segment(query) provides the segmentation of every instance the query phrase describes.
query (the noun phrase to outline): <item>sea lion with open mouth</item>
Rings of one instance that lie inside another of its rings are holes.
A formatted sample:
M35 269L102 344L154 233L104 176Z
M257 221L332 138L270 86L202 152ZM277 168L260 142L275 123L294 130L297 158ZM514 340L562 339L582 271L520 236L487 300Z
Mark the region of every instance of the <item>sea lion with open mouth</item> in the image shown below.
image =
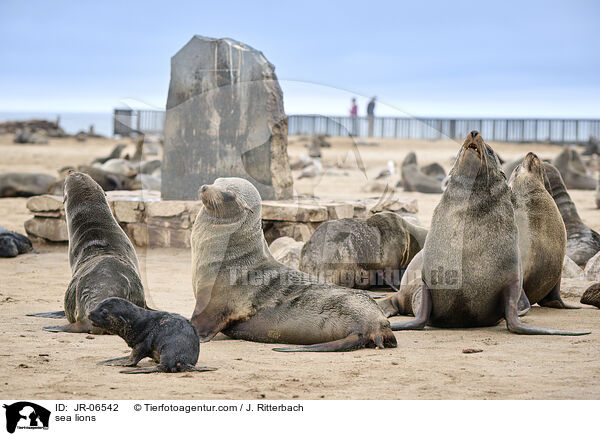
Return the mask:
M444 328L458 328L492 326L504 319L510 332L521 334L580 335L590 332L568 332L531 326L520 322L518 305L523 291L523 278L517 228L514 210L514 198L495 153L476 130L467 135L452 171L447 188L435 210L423 250L423 259L421 301L414 320L392 324L392 330L422 329L427 325Z

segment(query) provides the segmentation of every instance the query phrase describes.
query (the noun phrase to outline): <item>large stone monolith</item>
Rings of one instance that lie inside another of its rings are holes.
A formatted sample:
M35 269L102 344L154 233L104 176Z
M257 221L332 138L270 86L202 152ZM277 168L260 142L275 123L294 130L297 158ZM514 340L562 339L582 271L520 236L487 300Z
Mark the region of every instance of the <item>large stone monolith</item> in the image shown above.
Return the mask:
M252 182L258 189L263 199L283 199L292 197L292 179L287 156L287 119L284 112L282 92L272 66L262 53L244 44L231 39L217 39L195 36L171 59L171 75L165 124L165 143L162 170L162 199L196 199L200 185L211 183L218 177L242 177Z

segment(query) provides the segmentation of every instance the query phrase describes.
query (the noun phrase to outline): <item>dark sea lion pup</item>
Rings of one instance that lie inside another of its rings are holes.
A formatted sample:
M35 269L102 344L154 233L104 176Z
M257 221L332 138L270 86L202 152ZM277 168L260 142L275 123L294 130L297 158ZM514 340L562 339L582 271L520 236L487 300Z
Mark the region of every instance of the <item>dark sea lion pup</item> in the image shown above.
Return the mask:
M320 282L316 278L277 262L270 253L261 226L261 198L256 188L248 181L238 178L219 178L211 185L203 185L200 190L203 205L195 221L191 236L193 286L196 298L196 304L191 321L202 343L208 341L221 331L231 338L270 343L301 344L294 347L276 348L277 351L345 351L366 347L396 347L396 340L388 321L372 298L362 292Z
M515 196L515 215L519 237L519 248L523 273L523 289L531 304L537 303L541 306L560 308L579 308L565 303L560 296L560 287L563 263L566 251L567 236L564 223L556 204L544 185L546 176L543 164L535 154L530 152L526 156L521 164L513 171L508 184Z
M143 309L126 300L116 297L112 297L101 302L89 314L89 318L94 326L121 337L132 349L131 356L106 360L98 363L111 366L127 366L134 367L145 357L151 357L158 365L154 367L120 371L129 374L137 373L203 371L215 370L217 368L195 367L199 354L199 341L195 330L187 319L177 314L166 312Z
M18 233L9 231L0 226L0 257L15 257L20 254L35 252L31 242L27 237Z
M139 276L139 268L136 253L130 241L113 216L102 189L88 174L73 172L66 179L64 185L64 200L69 240L69 261L72 272L72 278L65 293L64 304L66 317L70 324L56 327L45 327L44 330L55 332L88 333L105 333L100 329L92 326L87 315L103 300L110 297L121 297L141 307L146 307L143 285ZM42 313L33 315L55 317L61 312Z
M414 320L391 324L394 330L421 329L428 325L445 328L457 328L492 326L505 318L509 331L521 334L577 335L589 333L566 332L530 326L521 322L518 316L523 280L521 269L518 241L518 234L513 205L514 198L495 154L477 131L473 131L466 138L452 170L447 188L434 211L431 227L426 239L423 254L421 301Z

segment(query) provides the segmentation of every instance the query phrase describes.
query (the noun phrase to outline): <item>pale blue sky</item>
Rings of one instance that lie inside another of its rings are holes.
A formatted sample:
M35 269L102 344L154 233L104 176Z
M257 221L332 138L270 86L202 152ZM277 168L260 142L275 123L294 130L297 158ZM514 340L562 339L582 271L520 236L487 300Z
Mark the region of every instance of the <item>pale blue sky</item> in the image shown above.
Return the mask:
M399 115L600 117L600 57L599 44L600 1L496 1L327 2L193 1L26 1L0 0L0 111L75 111L108 112L117 105L164 107L169 83L170 59L194 34L238 39L262 51L275 66L284 92L287 113L346 114L351 96L358 95L361 114L368 96L379 96L378 113Z

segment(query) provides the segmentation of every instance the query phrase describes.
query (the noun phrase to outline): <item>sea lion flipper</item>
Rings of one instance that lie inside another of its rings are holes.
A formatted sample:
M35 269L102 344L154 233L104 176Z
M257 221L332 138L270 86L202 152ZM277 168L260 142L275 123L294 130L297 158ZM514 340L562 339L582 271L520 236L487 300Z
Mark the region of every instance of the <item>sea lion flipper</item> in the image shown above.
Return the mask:
M131 356L127 356L125 357L113 358L98 362L98 365L115 366L135 366L135 364L132 360Z
M526 293L522 290L521 295L518 304L518 316L522 316L526 315L529 311L531 307L531 305L528 298L527 297Z
M395 315L399 314L399 311L397 301L399 293L393 295L386 298L376 300L377 305L378 305L385 315L388 318Z
M508 330L513 333L519 334L538 335L552 335L575 336L590 334L590 331L584 332L572 332L536 327L525 324L520 321L518 317L518 303L522 289L520 281L517 281L504 290L505 317Z
M185 367L185 371L192 371L199 372L214 371L218 369L219 368L209 367L201 367L188 365L188 366Z
M90 333L91 324L89 322L85 322L77 321L77 322L70 324L59 326L51 326L43 327L43 330L50 332L56 333L60 332L73 333Z
M540 306L553 308L564 309L579 309L583 307L576 305L571 304L563 301L560 295L560 280L556 286L552 289L550 293L540 301L538 303Z
M66 315L64 310L62 311L58 311L46 312L36 313L26 314L26 316L36 317L40 317L58 319L62 319L66 318Z
M432 307L432 299L430 291L424 281L421 290L421 303L419 306L418 311L414 319L406 322L392 323L390 328L394 331L403 330L422 330L426 325L430 315Z
M119 371L120 373L127 374L135 374L146 373L167 372L159 365L152 367L137 368Z
M328 342L309 345L302 345L287 347L283 347L273 348L273 351L286 352L324 352L345 351L349 351L363 347L365 342L363 337L362 339L358 334L354 333L349 335L345 338Z

